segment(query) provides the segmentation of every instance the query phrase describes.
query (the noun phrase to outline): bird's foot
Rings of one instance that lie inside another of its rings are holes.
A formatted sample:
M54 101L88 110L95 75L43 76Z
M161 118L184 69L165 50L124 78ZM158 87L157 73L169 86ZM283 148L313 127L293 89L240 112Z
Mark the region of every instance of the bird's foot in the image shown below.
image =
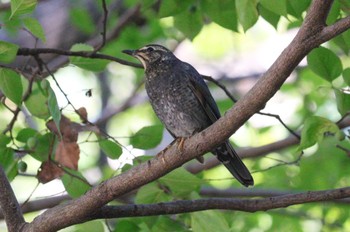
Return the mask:
M179 149L181 153L183 150L184 143L187 138L185 137L180 137L176 139L178 151Z

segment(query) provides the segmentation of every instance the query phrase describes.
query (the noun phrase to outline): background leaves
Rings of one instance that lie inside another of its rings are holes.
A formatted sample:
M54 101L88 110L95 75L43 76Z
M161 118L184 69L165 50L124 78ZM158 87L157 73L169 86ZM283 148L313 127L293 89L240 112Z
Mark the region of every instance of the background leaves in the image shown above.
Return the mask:
M90 189L90 183L96 185L148 160L174 140L160 124L147 101L143 85L144 71L106 60L75 56L60 56L50 53L25 56L20 48L54 48L67 52L80 52L86 56L93 54L108 54L114 57L137 62L122 55L122 49L135 49L149 43L161 43L174 50L176 55L194 65L203 74L210 74L217 79L237 98L243 96L265 70L260 70L273 52L279 55L277 42L293 28L298 29L303 22L310 0L251 1L245 0L160 1L144 0L139 12L131 15L137 1L106 1L108 8L107 24L103 24L103 12L101 1L93 1L87 6L84 1L67 1L66 21L62 21L54 14L65 8L59 6L48 12L49 1L43 11L37 14L37 1L28 0L11 2L11 8L0 8L1 35L7 34L0 42L0 121L0 128L3 132L0 137L0 161L17 194L27 193L27 186L63 177L55 182L63 183L62 189L56 191L40 184L51 196L65 191L75 199ZM262 189L271 195L301 191L338 188L350 185L347 154L350 148L347 128L342 128L342 124L347 122L350 107L349 92L350 75L348 57L350 47L349 30L310 52L306 61L297 67L278 93L266 106L263 112L276 113L291 130L301 134L301 143L284 147L244 161L253 172L256 183L254 189L243 190L222 166L206 169L195 161L190 166L186 165L110 204L161 204L175 200L215 197L249 197ZM110 227L115 231L255 231L309 231L309 225L322 225L324 231L347 230L349 211L346 204L331 203L327 204L312 204L259 213L247 213L228 211L208 211L185 214L111 220ZM268 148L289 138L290 134L283 125L270 117L256 115L231 138L237 147L247 147L243 154ZM335 1L327 21L329 25L350 14L348 1ZM216 85L208 83L222 114L234 104ZM101 219L69 229L76 231L89 229L94 231L103 230ZM272 29L277 30L275 41L264 43ZM105 45L101 48L103 25L107 28ZM51 11L49 26L40 16ZM205 159L209 164L216 158L208 154ZM188 172L193 164L200 172ZM256 55L258 50L266 49L263 55ZM36 199L36 191L29 201ZM53 75L47 75L48 67ZM20 196L20 201L28 197Z
M163 126L159 125L156 125L152 126L148 126L144 127L138 131L130 138L130 142L135 148L144 149L150 149L156 147L161 141L163 133Z
M10 18L14 18L16 16L26 14L31 12L35 9L37 2L37 0L12 0L11 3L11 14Z
M15 103L15 104L20 105L21 103L22 98L23 90L21 79L19 75L17 73L10 69L4 68L0 68L0 89L5 95L7 97Z
M17 53L18 47L18 45L10 43L4 41L0 41L0 62L8 63L12 62L15 58Z
M319 47L310 52L307 57L308 64L312 71L319 75L323 78L331 82L332 81L340 75L342 71L342 64L339 58L335 53L328 49L323 47Z

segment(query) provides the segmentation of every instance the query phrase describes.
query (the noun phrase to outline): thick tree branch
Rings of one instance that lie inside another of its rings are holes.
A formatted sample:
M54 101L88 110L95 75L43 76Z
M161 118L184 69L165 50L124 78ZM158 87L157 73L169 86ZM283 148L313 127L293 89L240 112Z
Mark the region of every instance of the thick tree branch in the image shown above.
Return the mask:
M32 223L25 225L24 231L55 231L73 224L80 223L89 217L105 204L118 197L143 185L155 180L188 161L212 149L227 139L247 120L255 113L259 110L263 108L266 103L278 90L293 70L304 57L314 48L325 42L324 38L319 38L321 32L325 23L325 17L333 1L329 0L314 0L310 7L304 23L295 38L266 73L262 76L254 87L227 112L227 114L207 129L185 141L183 151L179 151L177 146L172 146L163 153L149 161L131 169L125 172L120 175L108 180L93 188L80 198L68 202L48 210L34 219ZM234 201L232 202L235 207L240 206L247 211L252 211L269 209L273 204L273 208L280 207L285 207L292 204L299 204L305 202L327 200L340 198L349 196L350 189L346 188L331 192L325 191L320 195L314 192L293 195L288 198L273 198L262 201L256 200L251 203ZM203 205L199 207L198 210L204 209ZM227 205L227 201L223 204Z
M344 188L320 191L311 191L293 194L288 194L260 199L245 199L223 198L216 198L192 200L182 200L171 202L153 204L114 206L105 206L96 211L96 213L83 220L85 221L93 219L108 218L136 217L141 216L152 216L168 214L173 214L186 213L207 210L211 209L232 210L247 212L255 212L287 207L293 205L316 202L326 201L350 197L350 187Z
M23 214L31 212L33 212L46 209L49 208L51 208L63 202L63 201L73 199L68 195L63 195L61 196L56 196L48 198L37 200L30 201L25 203L26 204L21 205L21 210ZM3 219L4 217L0 210L0 219Z
M206 188L201 189L200 194L203 197L226 198L236 198L240 197L249 198L264 198L280 196L285 195L291 195L299 193L302 193L302 191L296 191L298 192L282 190L266 189L261 189L257 188L249 189L231 188L223 190L212 188ZM27 203L21 207L23 213L27 213L42 210L53 207L61 203L66 200L70 200L72 198L66 194L62 196L54 197L49 198L31 201ZM331 202L341 204L350 204L350 198L343 198L341 199L335 199L329 201ZM138 205L128 205L126 206L122 206L122 208L117 207L113 213L116 214L116 212L123 211L124 207L129 208L132 206L137 209ZM103 218L102 214L108 214L110 214L106 211L111 211L111 209L106 210L102 208L101 213L99 213L92 216L95 217ZM159 204L153 204L148 205L150 209L155 205ZM176 204L173 202L169 202L167 203L161 203L164 204ZM0 219L4 218L0 211ZM109 218L113 218L113 214L106 217ZM180 211L177 213L181 213Z
M283 190L269 189L253 188L245 189L231 188L223 190L208 187L204 187L206 188L201 189L200 194L202 197L231 198L243 197L246 198L257 198L255 197L261 198L274 197L284 195L288 195L306 192L304 191L297 191ZM329 201L332 202L342 204L349 204L350 202L350 198L343 198L339 199L334 199ZM330 189L333 190L335 189Z
M0 166L0 206L2 213L4 216L9 232L15 232L20 231L21 227L23 227L25 223L21 210L14 193L9 182L2 166Z
M342 33L346 31L350 28L350 16L348 16L346 17L341 19L332 25L328 26L323 29L321 34L320 37L322 37L324 41L327 41Z

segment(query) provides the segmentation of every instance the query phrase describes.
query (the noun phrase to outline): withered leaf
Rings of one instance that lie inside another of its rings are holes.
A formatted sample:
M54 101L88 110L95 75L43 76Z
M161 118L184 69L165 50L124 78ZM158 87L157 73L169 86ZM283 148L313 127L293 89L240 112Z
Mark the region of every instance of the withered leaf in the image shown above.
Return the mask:
M44 184L51 181L52 180L58 178L64 174L64 171L51 161L49 160L42 163L39 170L38 169L37 177L39 181L39 182Z

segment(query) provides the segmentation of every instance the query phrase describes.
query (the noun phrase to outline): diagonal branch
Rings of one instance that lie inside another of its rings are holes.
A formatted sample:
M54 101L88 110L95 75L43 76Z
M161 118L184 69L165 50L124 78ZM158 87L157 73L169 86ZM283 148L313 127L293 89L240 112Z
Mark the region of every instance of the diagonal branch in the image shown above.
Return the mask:
M324 28L321 34L321 37L323 37L323 39L327 41L340 34L343 32L347 31L350 27L350 16L348 16L346 17L341 19L332 25L328 26Z

